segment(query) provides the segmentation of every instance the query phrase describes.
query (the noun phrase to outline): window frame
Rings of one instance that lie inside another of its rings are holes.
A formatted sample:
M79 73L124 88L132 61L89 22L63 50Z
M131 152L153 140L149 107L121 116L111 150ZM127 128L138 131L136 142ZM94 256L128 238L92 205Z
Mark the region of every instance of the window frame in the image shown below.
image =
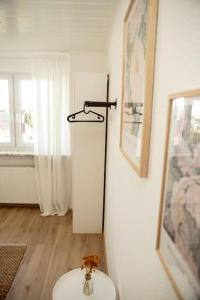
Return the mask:
M15 126L16 148L18 149L29 150L33 150L33 143L24 143L22 138L21 129L21 112L20 85L20 81L23 80L31 80L31 74L25 73L15 73L14 75L13 73L14 92L15 100L14 98L15 108Z
M11 73L0 73L0 79L8 79L9 85L9 101L10 123L10 136L11 138L10 143L0 143L0 153L3 152L8 152L12 154L13 153L18 153L33 154L33 150L34 146L32 142L32 144L23 143L21 135L20 125L21 123L20 95L19 86L20 79L31 79L31 74L26 72L26 73L13 72Z
M3 80L8 80L8 84L9 102L9 112L10 120L9 124L10 128L10 143L4 143L0 142L0 148L7 148L9 149L15 147L15 121L14 104L14 98L13 87L13 83L12 74L8 73L0 73L0 79Z

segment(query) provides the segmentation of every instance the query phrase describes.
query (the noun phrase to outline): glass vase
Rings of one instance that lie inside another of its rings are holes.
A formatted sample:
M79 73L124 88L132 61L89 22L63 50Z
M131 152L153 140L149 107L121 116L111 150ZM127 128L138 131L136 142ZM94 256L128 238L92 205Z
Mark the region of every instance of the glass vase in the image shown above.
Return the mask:
M83 283L83 294L86 295L91 295L93 292L93 281L91 277L91 274L85 274L84 280Z

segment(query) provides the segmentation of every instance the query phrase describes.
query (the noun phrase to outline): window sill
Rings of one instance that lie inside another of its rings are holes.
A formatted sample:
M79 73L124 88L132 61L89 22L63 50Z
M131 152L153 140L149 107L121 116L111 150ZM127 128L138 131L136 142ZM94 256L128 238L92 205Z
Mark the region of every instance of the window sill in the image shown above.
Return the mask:
M34 154L32 153L23 152L5 151L0 151L0 167L34 167Z
M35 153L31 152L15 151L0 151L0 156L13 156L11 157L15 156L19 156L21 157L24 156L22 157L26 156L30 157L31 155L33 158L34 154Z

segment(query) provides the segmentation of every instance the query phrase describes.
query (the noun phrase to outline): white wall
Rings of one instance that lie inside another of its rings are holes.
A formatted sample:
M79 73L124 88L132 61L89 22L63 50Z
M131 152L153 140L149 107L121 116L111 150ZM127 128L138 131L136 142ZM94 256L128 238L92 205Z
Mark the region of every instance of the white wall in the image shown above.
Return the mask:
M36 194L35 181L35 175L34 168L30 166L26 166L2 167L1 165L0 170L0 203L4 203L27 204L34 204L38 203Z
M159 10L155 77L154 96L149 172L148 179L139 177L121 153L119 149L120 121L120 101L116 112L112 113L109 124L108 166L107 175L105 240L108 268L109 273L118 288L121 300L172 300L176 299L175 293L162 267L155 250L157 230L158 210L159 210L165 135L166 127L168 102L167 98L170 93L192 89L200 87L200 0L160 0ZM111 75L111 82L110 97L121 99L122 52L123 28L123 21L129 0L121 0L119 6L113 29L109 50L109 67Z
M29 58L17 57L17 54L15 58L14 55L7 55L6 57L6 54L2 52L2 54L0 51L0 72L17 72L21 73L26 72L24 73L29 73L31 69L30 60Z
M103 73L107 71L107 60L106 53L104 52L82 52L76 51L78 52L73 51L75 52L70 52L70 104L70 110L71 112L75 111L76 107L75 106L75 97L77 86L75 88L76 78L76 74L82 72L96 72Z

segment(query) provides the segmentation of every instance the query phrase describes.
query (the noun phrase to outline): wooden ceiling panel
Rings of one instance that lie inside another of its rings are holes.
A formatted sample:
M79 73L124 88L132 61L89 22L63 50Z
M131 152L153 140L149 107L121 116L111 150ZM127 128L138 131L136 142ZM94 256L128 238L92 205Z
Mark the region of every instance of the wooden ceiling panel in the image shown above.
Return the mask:
M52 0L2 0L0 3L0 51L25 51L40 50L57 50L61 51L74 50L105 50L106 48L113 17L118 0L62 0L58 1ZM46 49L48 45L49 49ZM57 48L55 49L55 44Z

